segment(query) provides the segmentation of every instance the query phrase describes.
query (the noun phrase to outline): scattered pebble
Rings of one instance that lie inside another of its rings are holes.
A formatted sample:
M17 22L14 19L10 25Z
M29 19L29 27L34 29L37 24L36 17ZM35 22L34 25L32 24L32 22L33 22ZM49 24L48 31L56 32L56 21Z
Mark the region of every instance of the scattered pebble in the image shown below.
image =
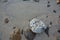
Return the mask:
M32 0L35 2L39 2L41 0Z
M21 34L23 34L23 28L21 31Z
M48 7L52 6L48 4L47 7Z
M56 0L57 4L60 4L60 0Z
M5 18L4 22L7 23L9 22L9 19L7 18Z
M16 27L13 27L14 30Z
M8 2L8 0L4 0L3 2Z
M52 25L52 22L50 20L50 25Z
M58 16L59 17L60 19L60 16Z
M24 31L24 35L27 40L33 40L36 34L37 33L33 33L30 29L26 29L28 30Z
M56 13L56 10L53 10L54 13Z
M58 30L58 33L60 33L60 30Z
M45 17L48 18L48 16Z
M48 1L48 5L50 2L51 1Z
M25 1L30 1L28 0L22 0Z

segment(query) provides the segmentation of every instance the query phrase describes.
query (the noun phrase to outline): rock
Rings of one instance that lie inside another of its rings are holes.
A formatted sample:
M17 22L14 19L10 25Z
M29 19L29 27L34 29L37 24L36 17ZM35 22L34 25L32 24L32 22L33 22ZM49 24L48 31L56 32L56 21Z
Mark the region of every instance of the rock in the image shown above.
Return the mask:
M50 25L52 25L52 22L50 20Z
M22 0L25 1L30 1L28 0Z
M50 2L51 1L48 1L48 5Z
M23 28L21 31L21 34L23 34Z
M48 18L48 16L45 17Z
M60 4L60 0L56 0L57 4Z
M7 18L5 18L4 22L7 23L9 22L9 19Z
M41 0L32 0L35 2L39 2Z
M27 40L33 40L36 34L37 33L33 33L30 29L26 29L28 30L24 31L24 35Z
M48 7L52 6L48 4L47 7Z
M56 30L58 31L59 34L60 32L60 30Z
M49 38L49 27L47 27L44 32L48 35Z
M53 10L54 13L56 13L56 10Z
M12 33L10 35L10 40L21 40L20 29L19 28L15 28L13 32L12 30Z

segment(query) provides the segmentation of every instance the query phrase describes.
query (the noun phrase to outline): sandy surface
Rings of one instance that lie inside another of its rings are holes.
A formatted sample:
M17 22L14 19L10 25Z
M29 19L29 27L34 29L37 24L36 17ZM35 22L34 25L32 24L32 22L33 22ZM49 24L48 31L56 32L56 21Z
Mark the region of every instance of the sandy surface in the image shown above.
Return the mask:
M47 6L48 2L47 0L40 0L39 4L38 2L34 2L33 0L28 1L16 0L8 0L8 2L4 3L5 2L0 2L0 40L9 40L9 36L11 31L12 31L14 26L16 26L20 28L21 29L26 29L27 26L28 28L29 20L36 16L42 16L44 19L46 16L46 15L50 16L46 19L45 20L47 21L45 21L48 25L51 20L53 23L52 27L50 29L50 33L49 31L50 37L48 37L45 33L39 34L38 34L34 40L41 40L39 39L44 40L54 40L52 35L55 33L56 33L56 29L55 24L56 26L56 21L58 20L57 16L60 15L60 9L59 5L57 5L55 0L48 0L50 1L50 5L52 5L48 8ZM7 23L4 23L4 20L7 16L9 19L9 23L5 24ZM24 36L22 36L22 40L25 40ZM56 10L56 13L53 13L53 10Z

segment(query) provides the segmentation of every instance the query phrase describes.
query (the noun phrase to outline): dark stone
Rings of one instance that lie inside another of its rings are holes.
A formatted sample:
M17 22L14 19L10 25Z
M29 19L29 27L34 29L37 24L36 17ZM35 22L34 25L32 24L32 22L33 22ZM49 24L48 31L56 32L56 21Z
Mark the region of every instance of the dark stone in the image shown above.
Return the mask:
M32 0L35 2L39 2L41 0Z
M45 17L48 18L48 16Z
M48 4L47 7L48 7L52 6Z
M21 31L21 34L23 34L23 28Z
M59 17L60 19L60 16Z
M56 13L56 10L53 10L54 13Z
M33 40L36 34L37 33L34 33L29 29L25 31L24 34L25 38L28 40Z
M6 22L4 23L6 23L10 22L9 21L8 17L7 19L6 17L4 21Z
M51 1L48 1L48 5L50 2Z
M50 20L50 25L52 25L52 22Z
M28 0L22 0L25 1L30 1Z
M58 30L58 33L60 33L60 30Z
M13 27L14 30L16 27Z
M4 0L3 2L8 2L8 0Z
M48 35L49 38L49 27L47 27L44 32Z
M60 36L56 38L58 39L56 40L60 40Z

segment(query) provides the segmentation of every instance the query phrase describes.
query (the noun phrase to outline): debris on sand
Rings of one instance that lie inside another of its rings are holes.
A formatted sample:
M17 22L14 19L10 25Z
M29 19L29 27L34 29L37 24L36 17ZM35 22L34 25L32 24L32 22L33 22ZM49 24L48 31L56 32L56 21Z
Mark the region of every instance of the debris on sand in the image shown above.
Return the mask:
M6 17L4 20L5 23L8 23L9 21L8 17L7 19Z
M47 27L44 32L48 35L49 38L49 27Z
M41 0L32 0L35 2L39 2Z
M60 4L60 0L56 0L57 4Z
M33 33L30 29L26 29L28 30L24 31L24 35L27 40L33 40L36 34L37 33Z
M48 4L47 7L48 7L52 6Z
M12 33L10 35L10 40L21 40L20 29L19 28L15 28L13 32L12 30Z
M53 10L54 13L56 13L56 10Z

